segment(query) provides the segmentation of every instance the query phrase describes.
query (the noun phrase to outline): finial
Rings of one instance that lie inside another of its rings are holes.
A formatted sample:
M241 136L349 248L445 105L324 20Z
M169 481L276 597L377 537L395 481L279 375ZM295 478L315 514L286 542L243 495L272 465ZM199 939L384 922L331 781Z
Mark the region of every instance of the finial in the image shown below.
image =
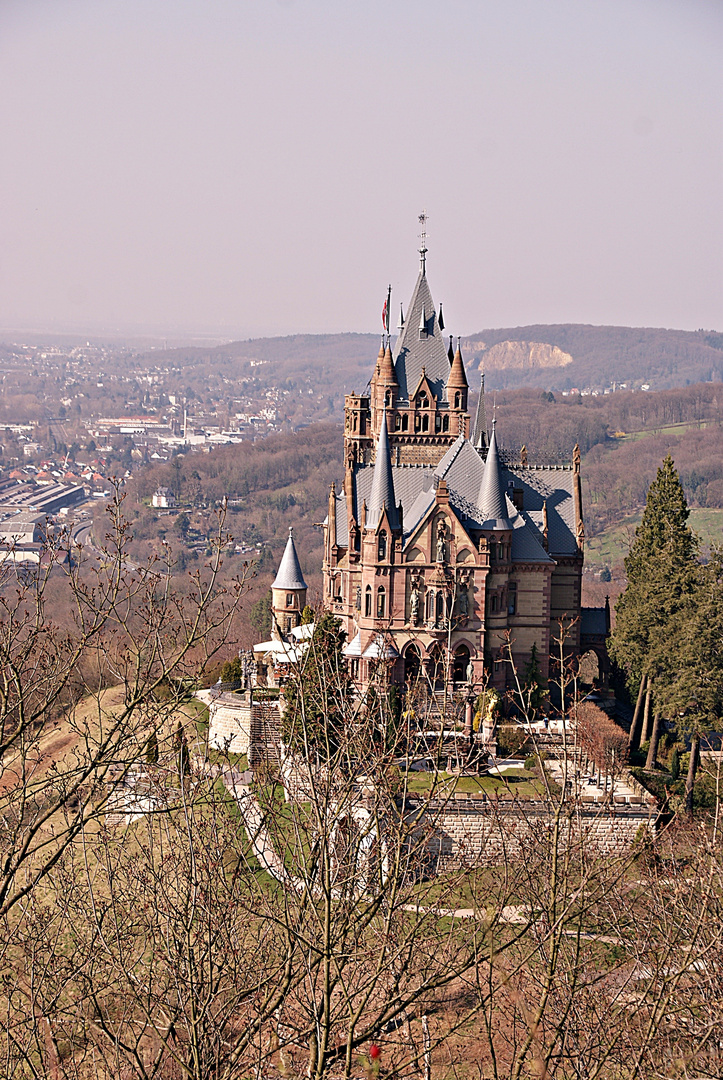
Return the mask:
M426 224L428 217L425 209L418 217L418 219L422 227L422 230L420 235L421 243L419 251L421 259L421 270L423 274L426 272L426 256L427 252L426 241Z
M293 536L293 526L290 526L289 529L289 538L292 538Z
M398 329L401 331L404 327L404 322L403 305L404 304L400 303L400 319Z
M440 332L444 330L445 326L443 316L443 309L442 311L443 306L441 302L440 303L438 319L438 323Z

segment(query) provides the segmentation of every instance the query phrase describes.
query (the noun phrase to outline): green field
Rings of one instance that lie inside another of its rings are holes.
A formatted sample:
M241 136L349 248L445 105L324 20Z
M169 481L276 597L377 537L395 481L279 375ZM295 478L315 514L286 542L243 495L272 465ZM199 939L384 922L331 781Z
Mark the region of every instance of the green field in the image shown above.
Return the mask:
M586 564L593 566L613 566L622 562L625 557L634 538L635 530L641 519L641 510L623 520L623 521L586 541L585 552ZM709 547L712 543L723 544L723 508L708 508L704 509L691 509L689 523L694 532L698 534L704 547Z
M674 423L657 427L629 433L617 436L620 441L637 441L652 436L656 436L665 433L682 433L691 430L700 430L715 424L717 421L709 420L700 420Z

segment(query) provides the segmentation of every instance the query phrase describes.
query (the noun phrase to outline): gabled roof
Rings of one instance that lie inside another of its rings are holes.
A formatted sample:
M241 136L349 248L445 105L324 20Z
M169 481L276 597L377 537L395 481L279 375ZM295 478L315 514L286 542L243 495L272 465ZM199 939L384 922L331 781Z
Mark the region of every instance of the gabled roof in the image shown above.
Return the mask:
M301 569L293 540L292 529L290 528L286 546L277 575L271 587L275 589L298 590L307 588Z
M435 307L424 270L421 270L417 280L407 312L404 326L395 342L394 357L400 399L407 400L417 386L424 367L436 400L443 400L450 366ZM420 334L420 325L424 325L425 333Z
M367 509L366 528L376 528L385 508L392 531L398 528L398 510L395 498L389 443L385 411L382 416L382 420L375 458L372 488Z

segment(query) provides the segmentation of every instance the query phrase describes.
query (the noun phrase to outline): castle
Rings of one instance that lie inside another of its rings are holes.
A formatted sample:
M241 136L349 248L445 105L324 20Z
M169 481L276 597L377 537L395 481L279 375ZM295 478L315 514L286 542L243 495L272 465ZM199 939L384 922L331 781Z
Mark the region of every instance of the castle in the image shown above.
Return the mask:
M350 394L345 397L344 476L340 491L332 483L324 532L324 606L338 617L347 636L346 652L352 675L362 690L373 677L381 659L388 662L391 680L403 687L422 673L428 685L440 691L488 684L503 690L514 679L514 665L520 673L535 649L543 677L547 677L560 619L566 627L565 655L577 656L592 645L603 658L605 629L604 612L580 608L584 540L579 447L565 465L534 464L523 449L514 462L499 449L495 421L487 432L483 376L473 430L468 405L468 383L459 342L455 351L443 338L443 317L434 304L426 272L426 250L423 239L419 274L393 350L388 333L384 336L367 394Z

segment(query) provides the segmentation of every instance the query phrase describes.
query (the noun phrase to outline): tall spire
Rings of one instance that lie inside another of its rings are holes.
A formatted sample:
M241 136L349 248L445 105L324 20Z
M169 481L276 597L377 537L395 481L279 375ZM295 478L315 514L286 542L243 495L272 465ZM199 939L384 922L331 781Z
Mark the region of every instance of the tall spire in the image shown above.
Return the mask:
M275 579L272 585L272 589L299 590L307 588L300 566L293 538L293 529L289 527L289 535L284 553Z
M366 527L376 529L385 507L392 530L398 528L398 510L395 499L390 451L385 410L382 415L382 421L377 445L372 486L366 520Z
M486 451L488 442L486 424L485 403L485 395L484 384L485 376L482 372L481 379L480 390L476 413L473 435L473 445L477 451Z
M508 517L506 498L502 482L496 436L496 421L493 421L492 433L478 498L478 503L483 528L490 529L506 529L511 527Z
M426 256L427 252L426 241L426 229L427 215L425 210L419 215L418 220L422 227L422 230L420 236L421 243L419 251L420 255L420 268L422 275L426 275Z

